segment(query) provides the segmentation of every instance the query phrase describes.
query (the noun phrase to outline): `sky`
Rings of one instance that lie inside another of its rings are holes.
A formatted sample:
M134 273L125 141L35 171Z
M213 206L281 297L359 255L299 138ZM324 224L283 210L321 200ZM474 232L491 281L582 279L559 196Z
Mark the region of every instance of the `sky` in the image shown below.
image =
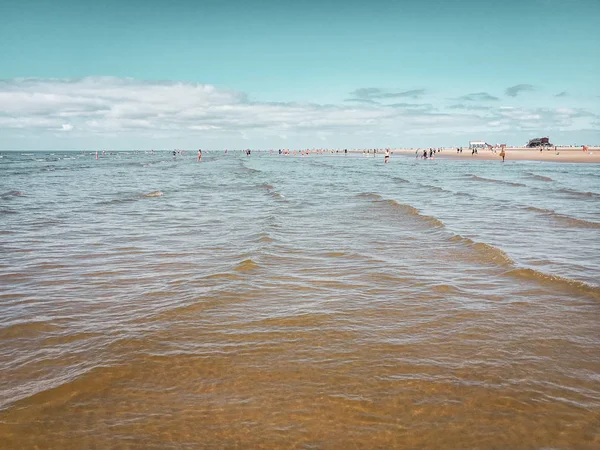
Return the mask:
M0 150L40 150L186 148L344 148L462 146L473 140L522 146L530 138L548 136L553 144L600 145L600 36L596 26L600 17L600 0L505 0L501 2L462 0L324 0L116 1L86 2L71 0L1 0L0 5Z

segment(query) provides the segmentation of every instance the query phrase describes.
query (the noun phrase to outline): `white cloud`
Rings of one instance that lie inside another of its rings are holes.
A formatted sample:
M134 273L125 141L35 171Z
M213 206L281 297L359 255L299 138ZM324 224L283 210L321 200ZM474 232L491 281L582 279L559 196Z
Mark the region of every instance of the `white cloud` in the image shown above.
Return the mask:
M301 147L317 145L344 146L355 142L359 145L418 145L430 136L445 133L450 136L484 133L492 127L494 132L505 132L508 137L514 131L533 128L572 130L593 128L597 116L578 108L520 108L505 104L496 108L459 110L430 101L426 104L414 103L395 103L391 105L341 102L337 105L288 102L263 102L250 100L246 94L205 84L164 81L148 81L110 77L90 77L79 79L16 79L0 81L0 142L13 142L12 147L21 143L20 136L27 132L31 147L40 148L35 142L51 142L50 138L62 139L60 148L69 148L68 142L93 146L102 141L118 149L153 145L152 139L160 139L168 149L173 141L180 146L209 140L217 146L231 148L238 143L245 148L249 145L275 147L280 142ZM57 138L56 130L64 131Z

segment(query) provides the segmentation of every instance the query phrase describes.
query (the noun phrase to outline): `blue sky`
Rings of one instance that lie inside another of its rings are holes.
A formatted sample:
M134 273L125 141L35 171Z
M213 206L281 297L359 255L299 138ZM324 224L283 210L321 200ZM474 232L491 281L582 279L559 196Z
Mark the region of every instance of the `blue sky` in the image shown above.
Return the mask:
M156 1L102 2L2 0L0 10L0 148L155 148L331 147L464 145L470 139L521 144L529 138L548 134L554 142L600 144L600 34L595 31L600 14L600 3L596 0L417 1L273 1Z

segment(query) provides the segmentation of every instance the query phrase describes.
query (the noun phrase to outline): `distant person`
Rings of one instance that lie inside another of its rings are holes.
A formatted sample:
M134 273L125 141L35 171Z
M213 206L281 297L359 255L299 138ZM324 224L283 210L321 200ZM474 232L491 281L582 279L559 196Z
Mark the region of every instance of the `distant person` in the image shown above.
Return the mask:
M346 148L344 151L345 155L349 154L348 153L348 151Z
M176 157L176 153L175 149L172 153L174 159Z
M504 148L503 148L500 153L501 154L499 154L502 158L503 163L505 160L505 152Z
M200 148L198 151L197 157L197 161L200 162L202 161L202 152Z
M423 154L423 159L427 159L427 151L428 150L424 149Z
M388 149L386 149L384 154L384 158L385 164L388 164L389 162L390 154L390 150Z

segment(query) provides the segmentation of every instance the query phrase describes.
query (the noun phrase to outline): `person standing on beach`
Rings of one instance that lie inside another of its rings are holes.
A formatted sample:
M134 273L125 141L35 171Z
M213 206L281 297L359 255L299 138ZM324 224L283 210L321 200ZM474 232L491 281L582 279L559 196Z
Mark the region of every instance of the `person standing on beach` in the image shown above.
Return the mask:
M505 151L503 147L499 155L502 157L502 160L504 163L505 159Z

